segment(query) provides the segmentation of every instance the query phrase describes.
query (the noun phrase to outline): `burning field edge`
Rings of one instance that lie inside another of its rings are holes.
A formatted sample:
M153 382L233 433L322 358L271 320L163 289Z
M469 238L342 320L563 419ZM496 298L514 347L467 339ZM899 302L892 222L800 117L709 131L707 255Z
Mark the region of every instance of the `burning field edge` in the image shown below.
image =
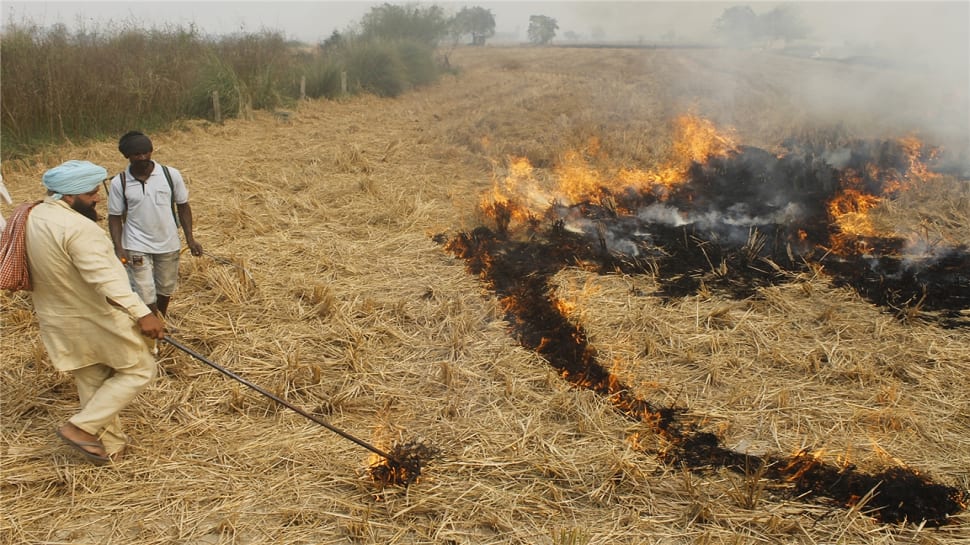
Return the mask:
M706 120L685 116L679 121L679 140L673 148L692 151L678 166L603 174L591 166L597 152L596 145L564 156L563 165L554 166L557 189L537 198L539 174L524 159L510 165L506 176L482 202L483 215L494 225L434 238L469 267L501 300L517 342L542 356L572 384L605 396L627 417L650 423L668 444L657 454L668 462L695 470L723 467L744 474L754 473L784 485L783 496L807 500L823 495L848 508L864 503L869 514L884 522L940 526L967 507L970 493L938 483L910 467L891 467L871 475L849 464L835 465L821 461L806 448L789 457L755 456L725 448L717 436L681 419L682 409L652 405L597 362L597 354L582 326L571 322L551 289L550 279L565 267L580 267L600 274L645 275L660 284L655 295L667 300L693 296L702 291L737 299L756 297L760 288L787 282L810 269L825 273L836 286L851 286L865 299L892 312L899 320L922 320L957 329L970 327L970 252L965 244L930 244L925 240L877 234L867 213L878 204L926 182L948 176L958 186L969 183L933 169L941 153L912 139L877 141L848 141L835 146L788 139L777 153L735 143Z

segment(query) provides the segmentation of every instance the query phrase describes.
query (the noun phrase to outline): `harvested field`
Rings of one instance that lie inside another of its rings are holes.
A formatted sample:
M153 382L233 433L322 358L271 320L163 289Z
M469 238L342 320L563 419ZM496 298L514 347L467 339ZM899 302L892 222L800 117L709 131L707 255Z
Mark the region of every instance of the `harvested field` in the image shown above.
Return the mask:
M154 137L156 160L180 168L189 179L197 236L208 255L183 258L180 288L171 305L173 337L296 406L385 451L414 442L427 446L420 479L406 487L375 480L376 455L243 386L167 344L159 344L159 379L122 414L133 443L125 460L102 468L87 465L59 442L52 431L76 409L73 383L49 368L27 295L0 293L1 543L224 544L654 544L825 543L953 545L970 542L970 344L968 308L929 307L928 299L875 298L870 291L831 275L833 241L816 241L832 252L807 251L763 276L738 279L729 253L708 270L677 273L692 282L670 286L665 260L622 260L554 220L513 210L504 224L497 203L526 202L572 174L582 174L587 191L630 169L696 175L703 156L677 170L669 161L686 153L675 121L686 115L709 122L719 138L780 156L786 139L826 146L919 136L926 146L966 142L967 93L929 84L916 74L754 53L665 49L482 48L453 50L448 60L462 72L401 98L306 102L285 117L264 113L218 125L194 120ZM899 237L962 255L970 241L970 186L963 172L917 176L911 167L905 179L918 185L882 197L869 212L868 231L852 240L852 249ZM3 161L3 179L16 202L40 197L42 172L66 159L87 159L116 171L125 165L113 141L59 148L28 160ZM967 269L956 267L940 274L956 280L942 301L963 300ZM602 195L571 209L623 217ZM898 116L873 109L867 98L874 88ZM554 205L539 198L529 210Z

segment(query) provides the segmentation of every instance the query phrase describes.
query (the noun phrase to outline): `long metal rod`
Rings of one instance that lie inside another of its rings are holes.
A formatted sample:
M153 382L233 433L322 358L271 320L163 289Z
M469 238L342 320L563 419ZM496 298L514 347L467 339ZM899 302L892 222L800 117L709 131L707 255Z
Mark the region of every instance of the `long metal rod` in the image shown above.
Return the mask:
M277 396L214 362L169 336L167 336L162 340L168 343L231 378L241 383L316 423L390 461L401 465L399 461L389 454L333 426L327 422L297 407Z

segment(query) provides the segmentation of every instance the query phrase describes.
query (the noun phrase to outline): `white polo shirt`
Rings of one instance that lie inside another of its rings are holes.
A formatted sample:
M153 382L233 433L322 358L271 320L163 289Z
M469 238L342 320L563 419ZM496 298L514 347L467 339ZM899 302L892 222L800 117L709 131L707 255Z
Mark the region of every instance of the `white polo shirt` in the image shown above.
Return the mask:
M122 245L126 250L154 254L173 252L180 250L181 244L172 209L172 192L166 179L160 163L155 162L155 167L144 184L130 173L130 164L125 173L126 182L125 193L127 200L127 219L123 222ZM121 176L117 175L111 179L108 202L108 215L122 216L126 211L121 186ZM188 191L182 176L176 168L168 167L171 176L176 204L188 203Z

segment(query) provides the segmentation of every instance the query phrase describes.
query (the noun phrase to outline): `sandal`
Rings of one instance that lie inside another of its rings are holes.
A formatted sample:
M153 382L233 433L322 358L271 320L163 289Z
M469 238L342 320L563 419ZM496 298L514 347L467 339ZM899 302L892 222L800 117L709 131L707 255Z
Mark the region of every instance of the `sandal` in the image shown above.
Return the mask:
M103 449L103 445L98 441L76 441L69 438L62 433L60 429L56 429L56 434L67 444L72 447L86 457L92 463L96 465L104 465L110 461L109 457L100 455L84 447L95 447Z

